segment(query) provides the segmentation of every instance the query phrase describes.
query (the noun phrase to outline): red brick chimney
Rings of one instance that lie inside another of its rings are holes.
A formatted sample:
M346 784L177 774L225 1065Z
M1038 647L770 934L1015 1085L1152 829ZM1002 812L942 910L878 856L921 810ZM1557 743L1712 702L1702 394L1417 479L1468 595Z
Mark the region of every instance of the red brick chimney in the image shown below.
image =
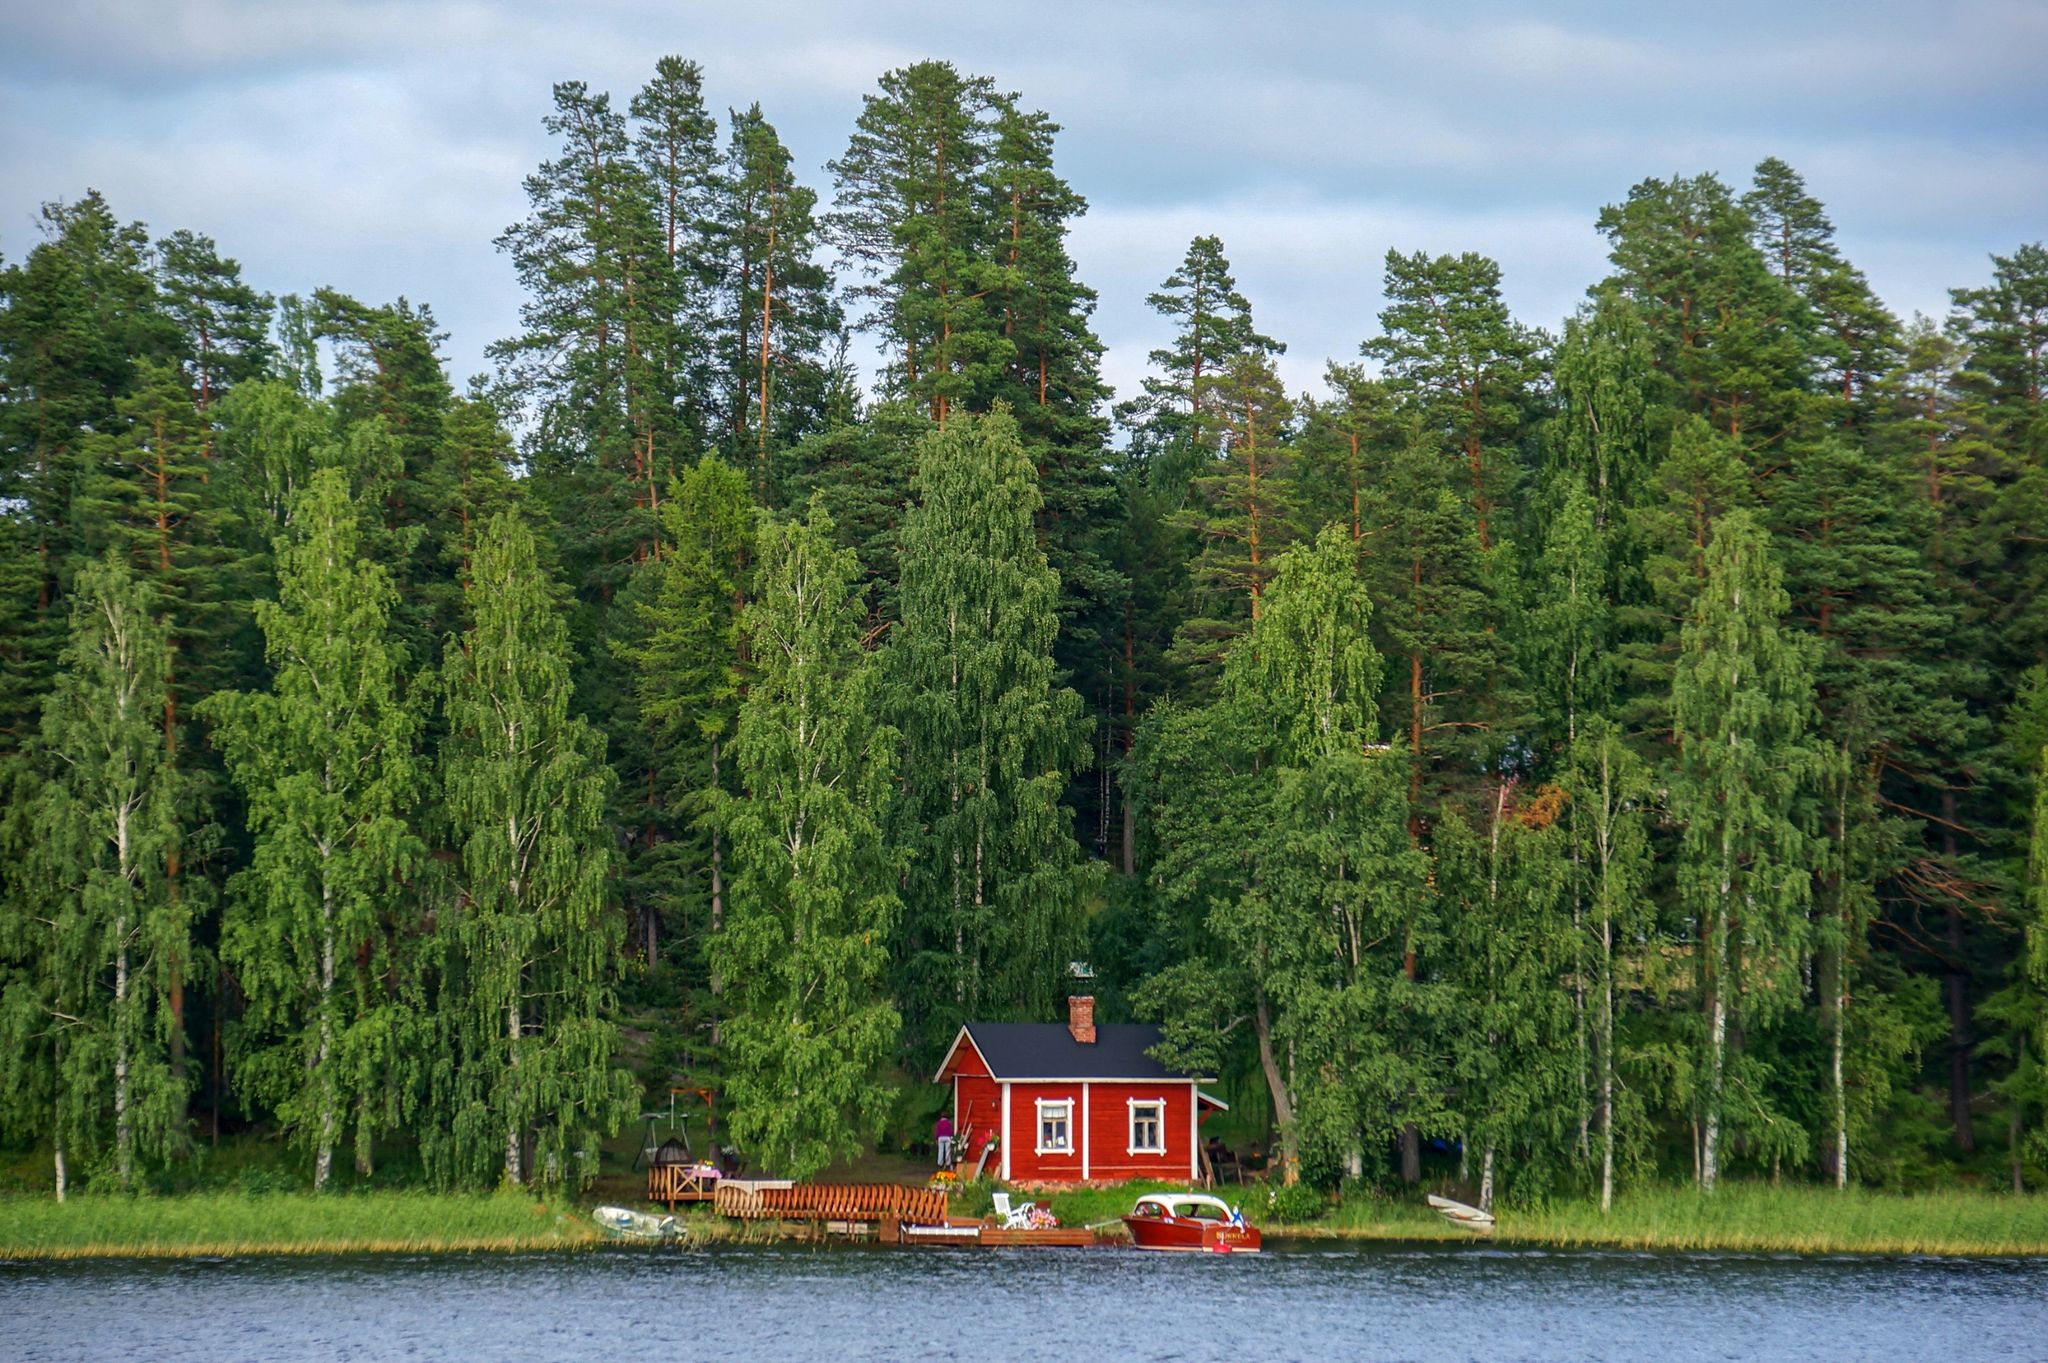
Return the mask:
M1093 996L1069 996L1069 1029L1076 1042L1082 1044L1093 1044L1096 1040L1096 1031L1093 1018L1094 1002Z

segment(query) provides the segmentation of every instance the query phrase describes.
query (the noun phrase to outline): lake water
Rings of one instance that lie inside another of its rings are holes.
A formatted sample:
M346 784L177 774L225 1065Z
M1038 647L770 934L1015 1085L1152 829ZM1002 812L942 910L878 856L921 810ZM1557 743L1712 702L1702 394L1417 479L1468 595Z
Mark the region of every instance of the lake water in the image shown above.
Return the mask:
M2048 1360L2048 1261L1924 1259L1324 1247L1300 1245L1253 1258L1215 1259L1109 1250L988 1251L738 1247L545 1255L0 1265L0 1358L26 1360L502 1360L838 1360L842 1359L1081 1360L1487 1360L1972 1360Z

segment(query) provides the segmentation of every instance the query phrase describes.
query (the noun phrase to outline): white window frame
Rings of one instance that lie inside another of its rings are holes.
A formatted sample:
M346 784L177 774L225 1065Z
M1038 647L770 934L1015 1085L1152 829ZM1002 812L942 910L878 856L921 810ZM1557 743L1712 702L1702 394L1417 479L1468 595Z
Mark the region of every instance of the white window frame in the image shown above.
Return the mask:
M1143 1155L1163 1155L1167 1153L1166 1127L1167 1109L1166 1098L1162 1097L1127 1098L1127 1154L1132 1156ZM1154 1126L1158 1144L1150 1147L1142 1147L1137 1144L1137 1112L1140 1107L1154 1108Z
M1075 1155L1078 1149L1075 1139L1074 1125L1076 1104L1072 1098L1035 1099L1035 1152L1040 1155ZM1048 1145L1044 1143L1046 1124L1050 1111L1059 1109L1059 1117L1064 1123L1066 1141L1065 1145Z

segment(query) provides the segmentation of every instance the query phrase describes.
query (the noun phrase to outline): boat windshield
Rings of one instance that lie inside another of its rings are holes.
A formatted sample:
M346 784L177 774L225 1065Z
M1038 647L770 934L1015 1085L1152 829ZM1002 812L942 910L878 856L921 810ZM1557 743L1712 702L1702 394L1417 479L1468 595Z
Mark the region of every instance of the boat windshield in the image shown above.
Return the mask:
M1197 1195L1148 1197L1139 1199L1133 1211L1134 1216L1148 1218L1171 1217L1183 1220L1201 1220L1227 1222L1233 1218L1230 1208L1218 1199Z

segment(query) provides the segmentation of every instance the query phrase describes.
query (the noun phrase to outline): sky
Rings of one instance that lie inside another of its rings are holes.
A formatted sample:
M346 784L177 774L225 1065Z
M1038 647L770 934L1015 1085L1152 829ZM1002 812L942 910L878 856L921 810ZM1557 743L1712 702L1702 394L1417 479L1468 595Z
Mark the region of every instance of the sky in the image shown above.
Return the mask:
M433 307L457 381L485 368L484 347L517 330L520 298L510 262L491 243L525 208L521 179L551 152L541 125L554 81L580 79L624 104L667 52L699 61L714 110L760 103L822 196L866 95L884 71L933 56L994 80L1061 124L1057 167L1091 206L1070 238L1080 277L1097 290L1107 379L1129 395L1167 329L1144 304L1198 233L1220 235L1262 330L1288 344L1282 375L1294 390L1314 389L1327 359L1351 360L1376 327L1386 251L1483 252L1501 262L1505 298L1523 322L1555 329L1604 270L1597 212L1644 178L1713 171L1739 188L1762 157L1786 159L1830 210L1842 249L1900 314L1945 312L1948 288L1984 282L1989 256L2048 235L2048 0L1800 0L1542 5L1169 0L1005 3L623 0L487 4L478 1L0 0L0 256L15 261L35 244L38 205L99 188L120 217L211 234L257 287L282 294L330 285L372 303L403 296Z

